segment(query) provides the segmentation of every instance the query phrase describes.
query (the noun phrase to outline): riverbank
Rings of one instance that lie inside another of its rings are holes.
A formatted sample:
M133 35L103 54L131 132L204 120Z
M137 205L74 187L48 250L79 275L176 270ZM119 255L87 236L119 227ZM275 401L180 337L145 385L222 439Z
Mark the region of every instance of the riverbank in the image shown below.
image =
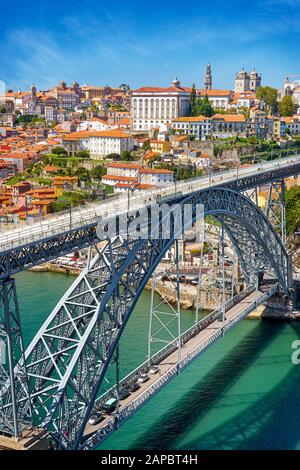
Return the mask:
M46 263L41 265L32 267L27 270L31 272L42 273L47 272L58 273L75 276L77 276L81 273L82 269L69 266L59 265L51 263Z
M276 308L262 305L247 316L247 320L259 320L261 319L287 322L296 321L300 321L300 311L292 311L282 308ZM39 273L43 273L47 272L64 274L70 276L78 276L83 269L70 266L59 265L54 263L46 263L41 265L30 268L29 271ZM197 301L197 287L193 285L181 284L180 289L180 307L186 310L195 310ZM207 289L203 288L200 291L200 303L202 310L205 305L205 310L212 311L219 307L222 301L222 289L215 288L213 296ZM163 282L158 282L154 292L171 305L177 305L177 296L174 285L170 280ZM152 280L149 280L145 288L148 292L152 290ZM226 292L226 301L230 300L231 294Z
M284 321L288 322L295 321L300 321L300 311L289 311L288 309L276 308L271 308L261 305L255 310L247 316L247 319L252 320L258 320L263 319L267 320Z

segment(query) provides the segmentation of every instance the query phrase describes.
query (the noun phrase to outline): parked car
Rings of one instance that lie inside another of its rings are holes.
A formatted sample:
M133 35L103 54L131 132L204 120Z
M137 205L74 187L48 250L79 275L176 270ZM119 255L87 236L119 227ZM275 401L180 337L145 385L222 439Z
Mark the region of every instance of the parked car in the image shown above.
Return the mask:
M150 374L154 374L153 375L158 373L159 371L159 367L155 365L151 366L151 367L149 371Z
M124 400L130 396L130 392L126 389L124 389L120 391L119 394L119 400Z
M147 375L149 374L141 374L139 378L138 377L138 382L140 383L144 383L148 381L151 378Z
M97 412L90 416L89 421L88 421L90 425L96 425L100 423L100 422L104 420L104 418L102 412Z
M131 392L134 392L138 390L140 388L140 384L138 382L134 382L129 388L130 393Z

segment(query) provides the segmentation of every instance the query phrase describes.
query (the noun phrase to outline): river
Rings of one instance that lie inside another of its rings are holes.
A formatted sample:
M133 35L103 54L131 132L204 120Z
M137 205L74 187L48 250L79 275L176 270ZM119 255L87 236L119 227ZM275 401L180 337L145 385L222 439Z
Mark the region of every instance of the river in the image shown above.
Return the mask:
M300 396L297 391L300 384L300 367L291 363L291 343L300 337L300 323L277 323L253 320L244 320L196 360L101 445L101 449L300 449ZM25 342L28 343L74 278L59 274L26 272L16 276L18 292ZM123 375L144 360L147 352L147 332L150 301L150 294L144 291L129 321L120 346L121 368ZM193 323L193 311L182 311L183 328Z

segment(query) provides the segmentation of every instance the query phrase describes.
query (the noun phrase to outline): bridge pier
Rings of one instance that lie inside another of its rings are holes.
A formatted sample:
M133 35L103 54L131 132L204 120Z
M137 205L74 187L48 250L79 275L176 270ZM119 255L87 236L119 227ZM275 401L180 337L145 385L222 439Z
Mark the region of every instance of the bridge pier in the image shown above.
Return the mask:
M21 325L15 282L15 278L8 278L0 281L0 432L18 439L22 434L22 428L31 424L31 413L29 391L24 356L24 348ZM19 394L21 388L28 398L28 404L26 405L19 403ZM10 389L10 393L6 394L8 389Z

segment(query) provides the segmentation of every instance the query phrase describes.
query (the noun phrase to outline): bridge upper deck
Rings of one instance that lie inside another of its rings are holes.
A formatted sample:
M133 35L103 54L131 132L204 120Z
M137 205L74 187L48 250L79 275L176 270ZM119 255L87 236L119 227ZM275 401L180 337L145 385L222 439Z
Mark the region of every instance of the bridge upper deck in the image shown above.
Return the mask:
M29 245L54 238L67 233L72 233L77 230L92 225L96 225L100 218L104 219L116 215L121 215L129 210L137 210L156 202L157 196L175 196L175 183L162 188L143 192L143 195L131 195L130 201L122 193L108 201L72 209L71 216L67 213L49 215L42 221L22 225L12 230L0 234L0 252L8 252L20 247ZM300 155L274 161L261 163L244 168L239 168L220 173L215 173L211 175L183 181L176 182L176 192L186 195L211 187L223 186L238 190L244 190L271 181L276 177L287 177L300 173Z

